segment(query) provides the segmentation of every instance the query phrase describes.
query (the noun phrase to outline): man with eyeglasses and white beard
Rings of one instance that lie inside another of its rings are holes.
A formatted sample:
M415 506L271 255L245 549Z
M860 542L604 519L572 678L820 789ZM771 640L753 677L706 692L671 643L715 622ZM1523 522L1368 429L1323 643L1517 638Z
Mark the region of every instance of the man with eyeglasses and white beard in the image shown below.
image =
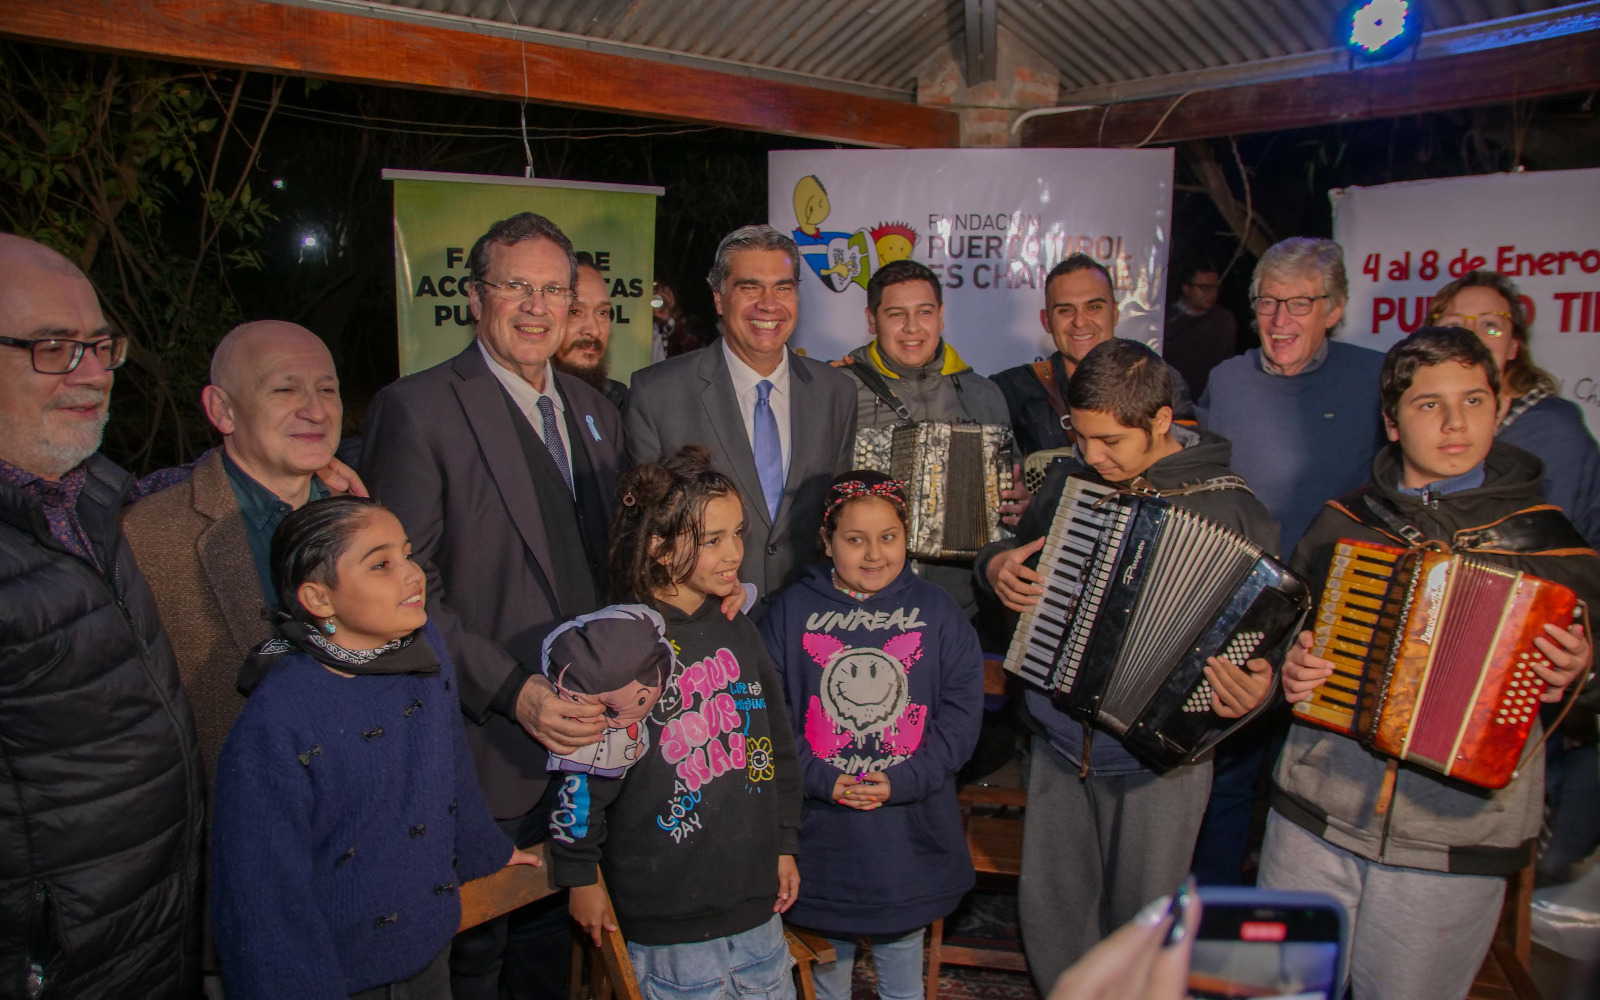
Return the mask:
M161 482L141 484L98 451L107 418L113 372L127 356L127 340L109 329L88 278L64 256L33 241L0 233L0 738L7 764L0 781L0 866L0 996L188 998L198 987L198 873L203 803L200 760L193 720L153 597L119 528L123 504Z
M1291 552L1324 503L1364 485L1374 457L1385 441L1379 398L1383 353L1330 339L1342 319L1349 294L1342 249L1332 240L1296 237L1276 243L1262 255L1253 274L1250 292L1261 346L1214 367L1196 412L1202 426L1233 441L1232 469L1244 478L1280 526L1279 552ZM1211 801L1197 847L1194 870L1201 884L1238 884L1249 838L1259 773L1276 740L1270 715L1224 743L1217 752Z

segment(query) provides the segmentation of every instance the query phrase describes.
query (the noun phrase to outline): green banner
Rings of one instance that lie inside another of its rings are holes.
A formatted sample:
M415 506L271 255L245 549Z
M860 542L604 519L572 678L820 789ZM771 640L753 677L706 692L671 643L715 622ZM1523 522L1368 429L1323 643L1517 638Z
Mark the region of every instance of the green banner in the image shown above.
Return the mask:
M467 255L476 240L495 222L527 210L549 217L568 235L577 251L591 254L609 283L613 310L609 356L611 376L626 383L632 372L650 363L651 315L656 200L664 188L387 169L382 176L394 182L394 217L399 363L401 375L416 373L455 356L473 336L467 288Z

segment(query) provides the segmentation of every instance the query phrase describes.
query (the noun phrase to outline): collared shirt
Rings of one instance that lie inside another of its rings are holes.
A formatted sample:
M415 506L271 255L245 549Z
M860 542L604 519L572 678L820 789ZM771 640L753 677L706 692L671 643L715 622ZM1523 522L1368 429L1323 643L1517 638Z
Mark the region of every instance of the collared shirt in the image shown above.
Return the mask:
M765 379L773 385L768 400L777 424L785 480L787 480L791 455L790 399L790 367L786 348L777 367L769 376L758 373L732 352L725 337L720 339L720 347L725 357L744 426L754 455L754 410L758 397L757 383Z
M1296 375L1305 375L1315 371L1327 361L1330 351L1331 338L1325 337L1315 354ZM1263 372L1278 377L1294 377L1287 375L1270 360L1264 347L1260 351L1260 364Z
M1486 480L1485 463L1480 462L1476 466L1457 476L1435 481L1418 488L1407 487L1402 482L1397 485L1397 491L1403 495L1422 497L1426 498L1431 495L1447 495L1462 491L1481 487Z
M78 499L87 480L87 471L81 463L56 481L50 481L41 476L0 460L0 479L18 488L41 504L51 537L65 549L103 571L103 567L80 521L77 510Z
M568 469L572 468L572 452L565 420L565 406L562 396L556 388L554 367L546 362L545 391L537 390L523 378L504 367L494 358L479 339L478 345L490 370L505 388L540 438L544 440L543 417L539 407L539 400L547 396L553 403L557 433L568 464Z
M24 491L41 503L51 536L68 551L88 561L98 569L104 570L80 523L77 512L77 500L86 481L87 473L82 463L55 482L0 460L0 479ZM136 482L123 503L130 505L154 493L187 480L198 460L187 465L155 471Z
M276 529L294 508L241 469L223 449L222 460L229 483L242 515L263 598L269 606L277 606L279 602L272 582L271 561L271 541ZM312 477L307 501L324 499L332 494L317 477Z

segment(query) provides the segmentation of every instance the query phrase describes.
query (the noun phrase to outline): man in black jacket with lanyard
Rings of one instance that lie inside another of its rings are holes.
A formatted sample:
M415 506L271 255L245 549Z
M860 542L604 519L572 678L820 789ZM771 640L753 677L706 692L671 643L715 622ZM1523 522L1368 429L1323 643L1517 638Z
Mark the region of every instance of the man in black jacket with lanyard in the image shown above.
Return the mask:
M72 263L54 251L13 235L0 235L0 750L7 761L0 788L0 968L0 997L62 996L83 1000L186 1000L198 986L197 882L202 818L201 767L192 717L153 598L119 529L120 509L138 487L129 474L98 453L114 375L126 356L128 342L106 325L90 282Z
M1074 253L1053 267L1046 277L1046 300L1039 319L1057 349L1047 360L1006 369L990 377L1006 397L1019 452L1024 456L1038 450L1066 448L1072 444L1065 426L1067 384L1078 364L1092 348L1114 337L1118 316L1113 280L1107 268L1085 253ZM1195 409L1187 386L1177 370L1167 365L1173 393L1173 417L1180 421L1193 420Z

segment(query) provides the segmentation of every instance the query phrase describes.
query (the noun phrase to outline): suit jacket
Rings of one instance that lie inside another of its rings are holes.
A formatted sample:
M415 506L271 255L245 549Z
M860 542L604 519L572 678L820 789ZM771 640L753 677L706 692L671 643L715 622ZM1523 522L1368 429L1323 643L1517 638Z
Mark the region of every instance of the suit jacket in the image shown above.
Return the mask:
M221 447L206 453L196 465L191 478L149 496L127 510L122 526L141 570L149 584L174 651L181 681L192 707L209 791L215 781L215 765L222 745L245 701L235 688L240 667L251 649L271 636L271 626L248 539L246 527L223 464Z
M818 558L822 510L828 485L836 474L850 469L856 424L856 383L847 375L821 362L790 352L790 464L776 520L768 516L749 439L721 346L717 343L639 370L633 376L626 419L629 457L634 464L657 461L687 444L702 444L709 449L715 467L732 478L742 496L747 524L740 578L758 586L761 600L751 614L759 618L778 591L796 579L803 568Z
M527 456L519 439L505 393L474 341L454 359L391 384L376 395L365 424L362 477L375 497L395 512L411 539L414 557L427 573L427 610L446 642L456 670L469 743L488 805L496 818L515 818L533 809L545 789L548 752L514 721L515 693L537 669L544 636L562 621L595 608L561 606L559 576L587 571L587 567L556 565ZM624 455L621 420L615 408L596 389L551 367L548 371L566 403L575 475L586 464L605 517L609 519Z

